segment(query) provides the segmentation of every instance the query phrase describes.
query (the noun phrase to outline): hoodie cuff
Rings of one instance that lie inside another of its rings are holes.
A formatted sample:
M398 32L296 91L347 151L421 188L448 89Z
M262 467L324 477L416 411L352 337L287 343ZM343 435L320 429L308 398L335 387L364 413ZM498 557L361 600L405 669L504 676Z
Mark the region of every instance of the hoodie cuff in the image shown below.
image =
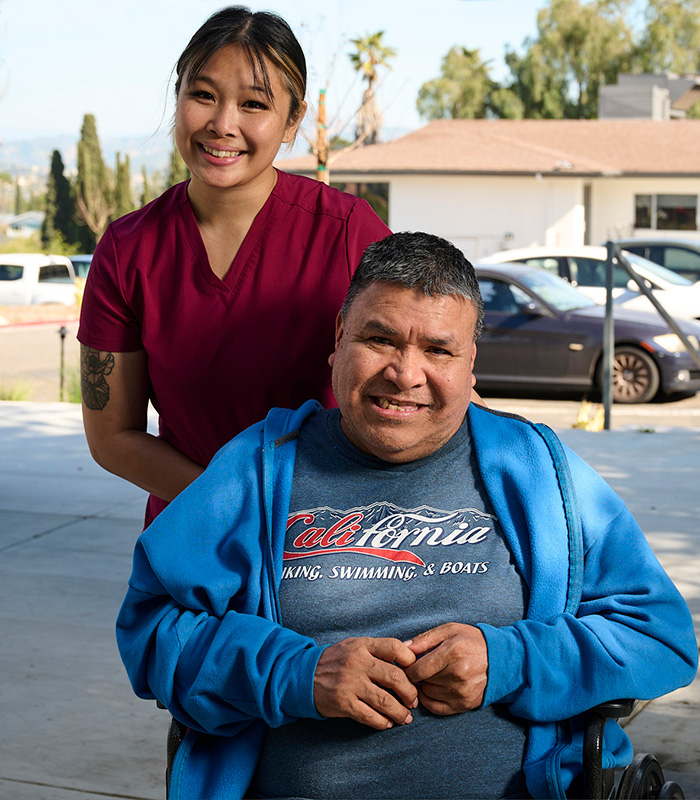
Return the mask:
M516 627L508 626L497 628L487 624L481 623L476 626L482 631L486 641L488 653L488 679L482 707L495 703L510 703L514 701L525 686L525 647L521 636Z
M304 718L323 719L316 709L313 698L314 678L318 661L326 646L312 646L295 655L293 665L289 664L285 672L285 676L280 695L280 709L285 715L296 718Z

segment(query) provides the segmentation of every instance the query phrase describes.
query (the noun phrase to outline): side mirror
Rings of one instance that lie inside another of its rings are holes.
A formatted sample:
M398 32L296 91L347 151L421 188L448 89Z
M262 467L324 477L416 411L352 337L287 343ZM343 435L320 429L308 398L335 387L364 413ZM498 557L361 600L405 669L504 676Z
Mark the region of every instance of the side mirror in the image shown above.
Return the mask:
M530 303L519 305L519 309L520 313L530 316L535 317L542 316L543 314L541 307L535 302L530 302Z

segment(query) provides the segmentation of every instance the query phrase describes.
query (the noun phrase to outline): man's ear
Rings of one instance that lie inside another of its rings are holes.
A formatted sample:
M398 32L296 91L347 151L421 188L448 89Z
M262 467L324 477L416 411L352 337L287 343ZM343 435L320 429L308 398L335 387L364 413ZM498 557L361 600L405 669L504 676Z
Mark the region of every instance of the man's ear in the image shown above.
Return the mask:
M343 334L343 329L344 331L342 314L339 312L336 318L335 327L335 345L334 352L329 356L328 361L329 364L332 368Z

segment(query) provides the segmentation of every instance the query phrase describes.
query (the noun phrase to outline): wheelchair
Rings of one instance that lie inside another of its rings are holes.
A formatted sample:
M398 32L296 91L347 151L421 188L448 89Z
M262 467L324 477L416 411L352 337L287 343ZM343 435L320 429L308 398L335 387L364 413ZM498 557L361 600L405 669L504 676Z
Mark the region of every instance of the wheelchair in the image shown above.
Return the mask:
M603 770L602 765L602 744L605 725L609 719L618 719L630 716L636 704L636 700L620 700L601 704L590 710L584 733L583 770L582 781L583 794L579 800L684 800L685 796L679 784L673 781L666 781L660 763L653 754L640 753L635 755L632 761L623 771L616 786L615 770Z
M584 733L583 772L580 780L571 786L567 795L571 800L685 800L685 796L678 783L665 780L662 768L658 760L651 754L641 753L636 755L616 781L615 769L602 769L602 748L604 728L609 719L620 719L631 715L637 700L619 700L600 704L589 711ZM166 797L174 757L187 729L173 717L168 733L167 742ZM165 707L157 702L159 708Z

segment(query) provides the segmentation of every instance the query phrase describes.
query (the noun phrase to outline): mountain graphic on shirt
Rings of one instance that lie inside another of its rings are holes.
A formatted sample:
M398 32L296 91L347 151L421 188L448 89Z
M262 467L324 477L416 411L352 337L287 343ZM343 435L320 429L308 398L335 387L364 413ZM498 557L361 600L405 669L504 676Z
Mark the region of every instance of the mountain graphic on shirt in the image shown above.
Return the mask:
M493 529L496 520L494 516L473 507L449 511L437 509L426 505L410 509L404 509L393 504L379 501L370 505L341 510L326 506L289 513L284 557L286 561L326 554L357 553L389 560L424 565L414 549L432 546L457 546L482 542Z

